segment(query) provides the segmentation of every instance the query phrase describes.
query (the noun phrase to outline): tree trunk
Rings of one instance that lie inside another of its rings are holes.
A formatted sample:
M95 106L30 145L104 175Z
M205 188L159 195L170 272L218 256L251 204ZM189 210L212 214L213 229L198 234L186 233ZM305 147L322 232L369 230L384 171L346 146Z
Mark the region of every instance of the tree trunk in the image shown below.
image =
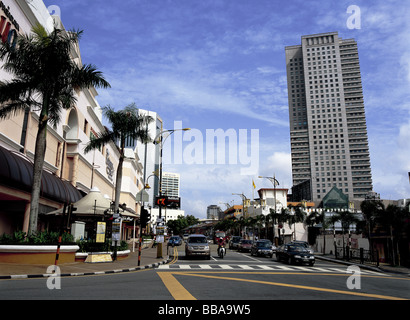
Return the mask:
M122 173L124 158L124 149L122 148L120 152L119 163L118 163L116 179L115 192L115 200L114 211L116 214L119 208L119 203L121 190L122 182Z
M30 209L29 234L31 235L37 232L38 217L39 207L40 194L41 190L41 182L43 166L45 157L46 147L47 123L47 119L44 119L44 116L40 116L37 135L36 140L34 160L33 169L33 176Z

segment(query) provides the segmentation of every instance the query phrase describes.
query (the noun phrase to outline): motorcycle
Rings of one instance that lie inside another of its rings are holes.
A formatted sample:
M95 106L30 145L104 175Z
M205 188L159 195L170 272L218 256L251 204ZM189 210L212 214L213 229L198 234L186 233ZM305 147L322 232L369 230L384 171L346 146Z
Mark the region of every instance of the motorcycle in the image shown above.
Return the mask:
M218 249L218 253L219 257L223 259L226 254L226 250L224 244L222 247L221 245Z

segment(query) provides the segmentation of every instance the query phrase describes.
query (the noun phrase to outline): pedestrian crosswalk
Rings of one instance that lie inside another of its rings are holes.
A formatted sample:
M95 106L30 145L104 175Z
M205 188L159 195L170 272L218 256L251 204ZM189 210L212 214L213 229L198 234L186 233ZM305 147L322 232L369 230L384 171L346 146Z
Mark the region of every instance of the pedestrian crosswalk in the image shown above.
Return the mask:
M337 268L333 267L324 267L304 266L282 265L275 265L259 264L255 265L241 264L165 264L163 265L159 265L157 269L166 270L213 270L217 271L218 270L223 271L221 270L241 271L245 270L252 271L276 271L305 272L328 273L348 273L347 267L341 267ZM362 269L361 268L360 273L364 275L380 275L387 276L387 274L375 271Z

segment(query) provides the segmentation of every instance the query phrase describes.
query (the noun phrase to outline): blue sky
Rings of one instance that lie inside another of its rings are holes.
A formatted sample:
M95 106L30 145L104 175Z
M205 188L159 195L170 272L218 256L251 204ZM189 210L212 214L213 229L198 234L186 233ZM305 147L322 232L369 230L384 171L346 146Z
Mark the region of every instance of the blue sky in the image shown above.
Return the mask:
M99 91L98 101L101 106L109 104L118 110L134 101L140 108L155 111L163 118L165 129L172 129L176 126L191 127L192 131L170 136L164 148L164 171L181 173L181 195L182 207L186 213L205 218L207 205L216 204L225 209L224 203L241 204L241 198L231 193L242 193L252 199L252 178L257 189L272 187L268 179L258 179L258 175L265 176L275 175L283 188L292 188L285 57L284 46L300 44L301 35L338 31L341 38L355 38L358 43L367 120L374 190L386 199L410 198L410 186L407 174L410 170L410 19L410 1L355 0L342 1L210 0L152 0L120 1L46 0L45 6L58 6L65 27L85 30L80 45L83 62L95 64L104 74L113 88ZM225 148L236 156L219 162L211 159L211 148L206 139L208 133L218 129L238 139L235 149ZM350 15L346 10L351 4L360 7L360 29L349 29L346 23ZM258 158L258 168L250 174L244 174L243 169L247 167L249 157ZM258 154L252 153L250 141L253 130L257 130ZM240 134L246 134L247 139L239 140ZM173 146L177 141L183 141L181 145Z

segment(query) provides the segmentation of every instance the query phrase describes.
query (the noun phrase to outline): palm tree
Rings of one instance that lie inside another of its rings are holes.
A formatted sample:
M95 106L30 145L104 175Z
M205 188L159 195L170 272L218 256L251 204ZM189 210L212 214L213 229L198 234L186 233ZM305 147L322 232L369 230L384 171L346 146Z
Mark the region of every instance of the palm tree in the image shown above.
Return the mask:
M373 246L371 234L373 230L375 220L376 220L385 209L385 207L382 201L378 200L366 200L362 202L361 202L360 206L364 220L363 222L365 223L364 229L366 230L367 236L369 240L369 246L371 251L373 251Z
M111 129L106 128L104 132L100 133L96 138L90 140L84 151L86 153L94 149L98 149L108 143L113 142L117 148L120 154L117 170L115 188L114 212L118 212L122 180L122 169L125 156L125 143L127 139L138 140L145 144L149 142L150 138L147 131L147 126L153 119L149 116L144 116L138 115L138 109L133 102L132 104L128 105L122 110L116 111L109 106L103 107L102 110L104 115L110 123L112 127Z
M294 227L294 240L296 240L296 231L295 227L296 223L304 222L305 220L305 214L298 205L297 207L293 207L293 213L289 213L289 211L287 212L286 219L290 228L291 228L292 224ZM292 209L292 207L289 208Z
M4 61L3 69L15 77L10 81L3 82L0 86L0 120L9 117L29 108L33 111L39 111L38 128L35 147L32 188L30 208L29 234L35 233L37 229L38 214L42 172L46 149L46 136L48 123L55 125L59 123L62 109L69 109L75 106L76 100L75 91L93 86L106 88L110 87L109 83L103 78L102 74L91 65L85 65L79 66L72 58L71 53L81 37L82 31L74 31L68 32L55 28L49 35L43 26L39 25L32 28L32 35L18 35L16 46L10 46L7 42L0 47L0 59Z
M351 224L356 224L359 220L354 213L347 210L343 210L343 211L338 212L330 218L330 222L334 225L335 222L341 222L342 228L342 232L343 250L343 254L345 257L345 252L344 237L345 231L349 230Z
M329 224L329 220L326 218L325 211L317 212L319 211L312 211L308 217L307 215L306 222L307 224L312 227L316 224L320 224L322 225L323 237L323 254L327 253L326 252L326 229L328 228Z

